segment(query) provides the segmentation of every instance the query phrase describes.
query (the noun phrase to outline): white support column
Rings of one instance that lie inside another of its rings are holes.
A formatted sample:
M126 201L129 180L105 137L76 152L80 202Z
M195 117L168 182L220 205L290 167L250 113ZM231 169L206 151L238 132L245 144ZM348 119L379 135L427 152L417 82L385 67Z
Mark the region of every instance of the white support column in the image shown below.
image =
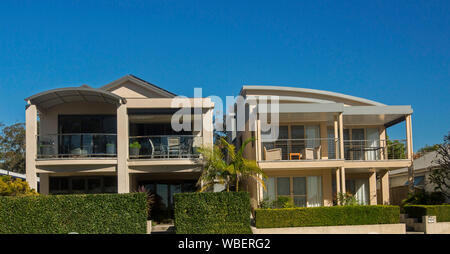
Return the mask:
M31 188L37 190L37 181L36 166L37 144L37 110L36 105L28 104L26 110L26 169L26 180Z
M345 167L341 167L340 169L341 177L341 192L345 194L346 193L345 172Z
M339 133L338 128L339 130L338 124L338 120L336 116L334 122L334 127L335 149L335 159L339 159L340 158L339 151L340 144L339 141Z
M256 161L258 161L262 160L262 154L261 156L262 149L261 132L261 124L259 118L257 121L255 134L256 142L255 141L256 147Z
M341 113L339 113L339 133L340 141L339 139L340 149L340 159L344 159L344 143L343 126L343 114Z
M412 133L412 126L411 115L407 115L405 120L406 124L406 139L407 154L407 158L412 160L413 158L413 152Z
M335 178L336 182L336 190L337 196L340 192L341 194L341 189L340 182L341 184L340 175L340 168L336 168L335 170L336 180Z
M386 135L386 129L383 125L383 127L380 127L379 132L380 130L380 144L383 148L384 147L380 155L380 159L383 160L387 159L388 157L388 153Z
M118 193L130 193L130 181L128 169L128 162L129 148L129 138L128 127L129 123L127 111L127 108L125 104L121 104L117 110L117 173Z
M202 114L202 125L203 141L203 145L206 147L212 147L213 143L213 121L212 123L213 117L213 109L211 108L206 110L206 112Z

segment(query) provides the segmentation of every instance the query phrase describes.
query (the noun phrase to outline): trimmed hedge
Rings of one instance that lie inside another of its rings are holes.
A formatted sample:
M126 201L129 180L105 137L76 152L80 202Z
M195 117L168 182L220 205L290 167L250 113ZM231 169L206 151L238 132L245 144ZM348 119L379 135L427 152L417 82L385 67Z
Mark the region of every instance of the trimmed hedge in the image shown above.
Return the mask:
M409 217L416 218L418 218L420 222L422 218L422 216L428 215L432 216L436 216L437 223L438 222L450 222L450 205L405 205L403 208L406 213L407 213Z
M394 224L399 223L400 209L398 206L387 206L383 205L375 206L362 206L342 206L320 207L298 208L270 209L256 209L255 213L256 227L261 228L299 227L318 226L358 225L381 224Z
M175 207L175 225L177 234L251 234L250 221L250 214L251 212L249 194L246 192L222 192L218 193L180 193L174 195Z
M75 232L84 234L91 233L95 234L112 233L146 233L147 210L146 205L146 195L143 193L132 193L128 194L99 194L77 195L47 195L27 197L0 197L0 233L17 234L31 233L50 234L66 234L70 232Z

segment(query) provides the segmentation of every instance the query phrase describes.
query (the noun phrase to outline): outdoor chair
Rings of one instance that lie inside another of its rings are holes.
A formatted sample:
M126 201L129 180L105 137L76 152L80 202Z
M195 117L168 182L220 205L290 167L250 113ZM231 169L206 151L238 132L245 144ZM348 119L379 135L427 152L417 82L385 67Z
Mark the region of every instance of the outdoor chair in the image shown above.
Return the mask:
M281 160L282 158L282 152L281 148L276 148L267 150L265 146L264 148L264 154L265 160L270 161L277 160Z
M181 153L180 145L180 141L179 137L170 137L167 139L168 143L168 157L170 157L173 155L177 156L175 157L180 157L180 151Z

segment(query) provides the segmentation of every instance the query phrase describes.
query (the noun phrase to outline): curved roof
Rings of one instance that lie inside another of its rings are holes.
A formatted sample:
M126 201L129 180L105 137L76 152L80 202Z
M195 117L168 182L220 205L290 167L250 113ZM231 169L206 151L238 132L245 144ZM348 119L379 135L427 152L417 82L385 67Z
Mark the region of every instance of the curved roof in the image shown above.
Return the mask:
M295 96L295 94L289 94L289 97L305 98L316 98L324 100L331 100L337 102L344 102L346 101L351 102L355 102L359 104L369 105L376 106L385 106L385 104L370 100L345 94L327 91L314 89L300 88L293 87L275 86L243 86L241 93L242 95L246 91L251 90L255 90L268 92L273 92L273 96L282 93L286 94L290 92L295 93L306 94L303 95ZM310 95L311 97L307 96L305 97L305 95Z
M98 89L91 88L86 86L79 87L75 87L59 88L46 91L36 94L25 99L25 101L29 102L40 107L40 108L47 109L56 105L64 103L77 102L99 102L113 104L117 105L121 103L124 99L117 95L110 92Z

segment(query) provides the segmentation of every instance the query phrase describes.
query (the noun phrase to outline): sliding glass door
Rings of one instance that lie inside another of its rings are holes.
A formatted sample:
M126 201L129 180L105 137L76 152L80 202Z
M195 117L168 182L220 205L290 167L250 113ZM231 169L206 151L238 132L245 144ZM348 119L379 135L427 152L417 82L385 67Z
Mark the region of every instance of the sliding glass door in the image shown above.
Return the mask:
M306 176L302 177L298 176L293 177L270 177L265 180L266 185L266 189L263 193L264 195L264 199L268 201L275 201L279 197L283 196L292 198L295 206L300 207L314 207L323 205L322 186L322 176Z

